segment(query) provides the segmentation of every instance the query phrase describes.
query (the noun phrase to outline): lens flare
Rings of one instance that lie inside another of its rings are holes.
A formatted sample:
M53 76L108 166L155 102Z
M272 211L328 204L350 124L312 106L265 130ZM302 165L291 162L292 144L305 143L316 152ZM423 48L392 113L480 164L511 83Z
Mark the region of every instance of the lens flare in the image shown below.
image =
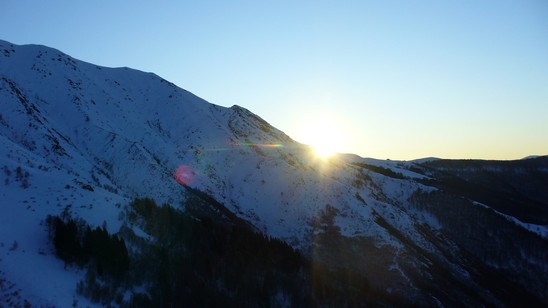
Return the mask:
M187 165L181 165L174 171L173 176L176 181L180 184L186 186L192 183L194 173L191 167Z
M236 143L235 146L250 147L256 147L275 148L279 148L284 146L282 144L274 143L265 144L255 143Z

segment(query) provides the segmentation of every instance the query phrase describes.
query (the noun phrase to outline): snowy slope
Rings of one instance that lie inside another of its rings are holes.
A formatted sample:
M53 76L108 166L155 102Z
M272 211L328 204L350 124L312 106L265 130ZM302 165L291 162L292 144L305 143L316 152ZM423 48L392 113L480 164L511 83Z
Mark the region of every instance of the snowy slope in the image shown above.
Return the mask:
M32 161L43 160L43 165L60 168L72 175L74 180L100 189L105 187L117 189L122 196L151 195L163 202L178 203L181 189L172 176L179 166L185 165L192 174L188 184L211 194L238 214L253 221L263 231L281 238L303 240L303 231L301 227L320 207L330 203L352 219L342 223L347 234L374 232L367 229L371 211L384 204L366 192L351 185L358 168L351 166L352 159L336 158L329 162L317 160L308 150L245 109L237 106L228 109L210 104L152 74L146 74L125 68L111 69L83 63L52 49L36 46L17 47L4 42L4 57L2 61L4 113L11 115L3 119L3 134L7 157L13 159L29 156L22 164L30 166ZM412 192L418 185L406 184L404 192ZM360 192L367 205L363 204L353 196ZM393 190L396 181L387 181L386 189Z
M0 40L0 166L2 170L0 233L0 277L21 290L19 296L9 296L15 301L24 299L46 305L69 306L76 297L82 304L87 302L75 295L75 284L80 274L73 270L64 270L61 262L54 257L42 222L48 214L54 215L66 211L95 225L106 223L112 233L120 228L118 215L122 206L137 196L147 196L178 207L186 197L185 185L209 194L238 216L250 222L265 234L280 238L305 251L314 243L314 222L328 204L337 210L335 221L344 236L373 238L379 246L392 246L404 256L406 243L390 232L380 221L386 223L423 250L437 254L439 249L421 231L424 226L439 232L443 227L435 215L408 205L413 194L437 191L437 187L428 184L429 175L416 168L421 161L403 162L366 159L353 155L337 155L326 161L316 158L308 147L298 143L246 109L238 106L226 108L211 104L155 75L126 68L106 68L83 62L48 47L31 45L18 46ZM394 258L392 272L400 272L398 253ZM534 232L546 234L543 226L537 226ZM440 256L447 264L454 262Z

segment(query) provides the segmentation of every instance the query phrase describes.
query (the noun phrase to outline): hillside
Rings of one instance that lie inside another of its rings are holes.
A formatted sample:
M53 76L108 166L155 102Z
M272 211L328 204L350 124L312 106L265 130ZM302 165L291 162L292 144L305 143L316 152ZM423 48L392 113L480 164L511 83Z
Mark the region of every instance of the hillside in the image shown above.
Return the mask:
M34 45L17 46L0 40L0 198L0 304L15 306L24 304L68 306L76 300L83 305L97 304L77 290L77 285L85 276L85 269L66 265L58 256L45 222L48 215L82 219L92 228L101 227L130 243L130 234L154 244L161 239L127 217L134 198L152 198L159 204L168 204L195 219L210 219L216 227L242 226L246 231L277 239L299 252L310 267L317 263L328 273L354 273L358 278L348 281L331 275L323 293L309 300L316 304L343 303L346 296L352 293L356 301L368 294L367 301L382 304L407 303L421 305L479 305L516 306L524 304L548 304L548 201L545 188L548 184L548 156L510 162L437 160L385 161L345 154L336 155L327 160L318 159L310 148L298 143L245 108L238 106L226 108L209 103L155 75L126 68L107 68L80 61L51 48ZM129 250L131 259L139 258L139 250ZM365 288L359 292L345 290L345 284L357 289ZM291 306L297 303L280 300L279 305ZM140 287L129 285L127 295ZM291 298L283 293L276 298Z

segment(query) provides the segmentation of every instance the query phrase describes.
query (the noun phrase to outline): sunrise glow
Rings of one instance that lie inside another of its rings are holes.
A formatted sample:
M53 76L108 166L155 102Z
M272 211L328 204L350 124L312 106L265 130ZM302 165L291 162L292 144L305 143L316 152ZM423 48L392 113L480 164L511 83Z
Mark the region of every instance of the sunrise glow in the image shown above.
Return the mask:
M334 120L322 116L312 119L303 122L303 126L297 140L312 147L315 155L320 158L325 159L329 157L335 153L340 152L343 146L343 141L344 139L339 127Z

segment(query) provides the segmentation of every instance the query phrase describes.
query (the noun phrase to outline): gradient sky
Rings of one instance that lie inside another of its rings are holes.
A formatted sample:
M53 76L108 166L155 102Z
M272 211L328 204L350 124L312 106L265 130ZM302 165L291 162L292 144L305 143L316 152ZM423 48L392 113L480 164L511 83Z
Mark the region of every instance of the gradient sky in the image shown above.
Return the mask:
M368 1L120 1L44 1L0 0L0 38L16 44L42 44L56 48L76 58L99 65L115 67L126 66L154 73L213 103L227 107L237 104L249 109L297 140L306 143L318 142L310 131L322 130L325 142L337 144L338 150L381 159L411 159L432 156L449 158L516 159L535 154L548 155L548 1L506 0Z

